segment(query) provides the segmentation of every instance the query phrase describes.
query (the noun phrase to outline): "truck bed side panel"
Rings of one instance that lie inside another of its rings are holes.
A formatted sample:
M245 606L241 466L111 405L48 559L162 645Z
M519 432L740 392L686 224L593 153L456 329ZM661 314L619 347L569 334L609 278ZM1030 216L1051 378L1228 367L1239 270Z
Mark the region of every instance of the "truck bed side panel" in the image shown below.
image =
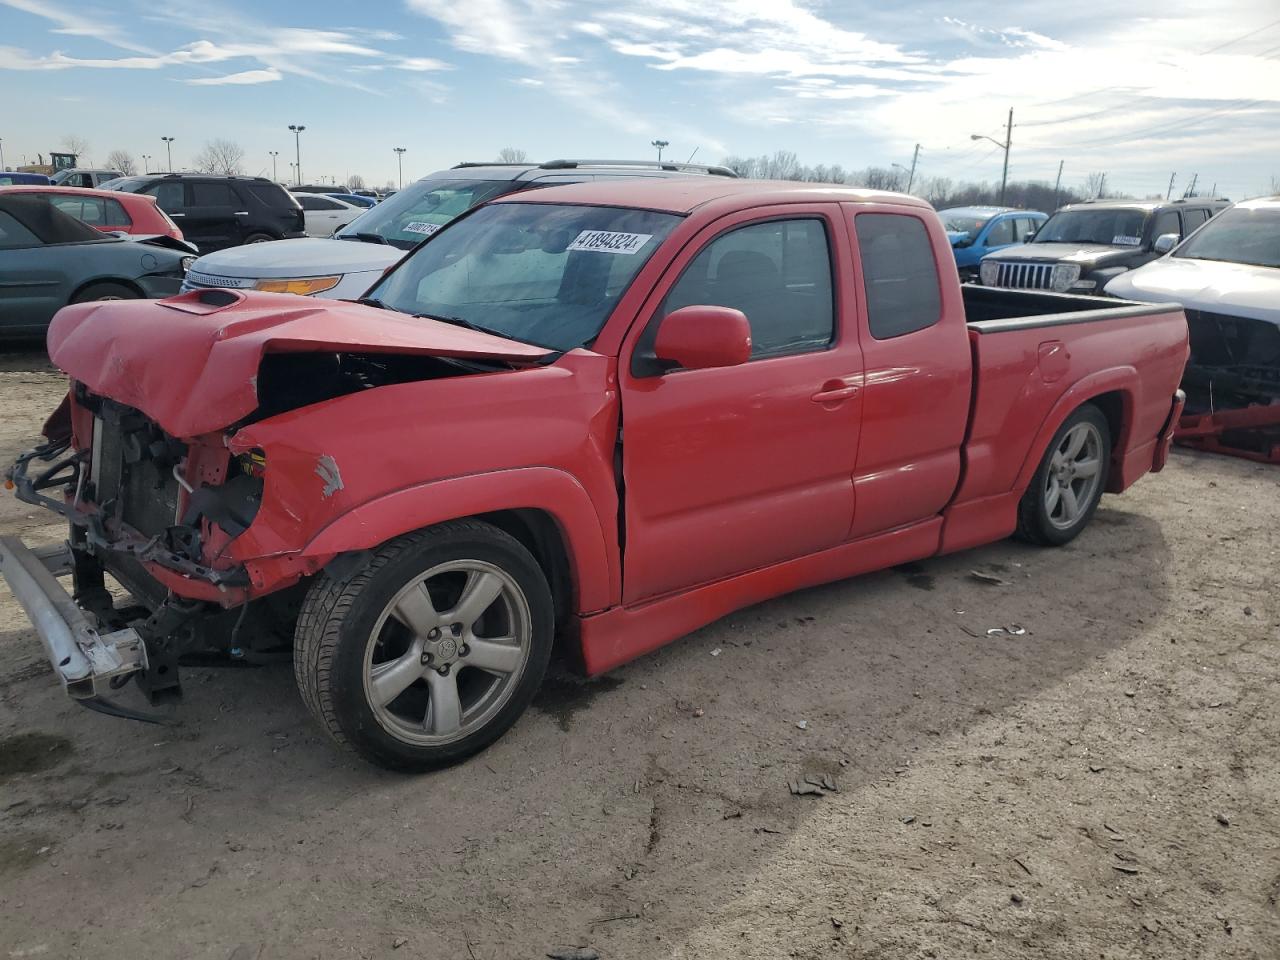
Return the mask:
M1110 492L1120 492L1150 468L1156 439L1166 420L1187 359L1186 321L1180 309L1140 310L1124 307L1087 314L1074 314L1057 324L1038 319L970 324L970 336L974 359L975 390L970 430L965 452L966 471L955 503L1024 491L1053 433L1078 405L1103 394L1114 394L1121 417L1114 443Z

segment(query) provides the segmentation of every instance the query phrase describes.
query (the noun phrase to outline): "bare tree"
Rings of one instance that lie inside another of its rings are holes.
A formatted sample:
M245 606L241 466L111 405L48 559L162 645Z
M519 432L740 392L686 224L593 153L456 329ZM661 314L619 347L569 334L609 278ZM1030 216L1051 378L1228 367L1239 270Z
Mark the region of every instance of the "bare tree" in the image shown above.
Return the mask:
M1280 195L1280 176L1276 175L1272 175L1270 179L1269 188L1268 192L1272 195Z
M89 141L84 137L72 134L63 137L61 143L65 150L77 156L77 165L86 166L92 164L89 155L91 148Z
M1086 176L1084 182L1084 192L1086 197L1093 198L1101 198L1106 176L1105 172L1093 172Z
M194 159L195 168L201 173L233 175L241 174L245 150L236 142L219 138L207 142Z
M387 192L395 191L397 188L395 182L390 179L388 179L385 183L383 190Z
M497 162L502 163L522 163L527 161L527 153L521 149L510 147L504 147L499 152L497 158Z
M365 180L360 174L354 174L347 177L346 185L350 190L365 189Z
M128 151L118 149L110 152L106 159L106 167L113 171L117 171L126 176L130 176L136 174L136 162Z

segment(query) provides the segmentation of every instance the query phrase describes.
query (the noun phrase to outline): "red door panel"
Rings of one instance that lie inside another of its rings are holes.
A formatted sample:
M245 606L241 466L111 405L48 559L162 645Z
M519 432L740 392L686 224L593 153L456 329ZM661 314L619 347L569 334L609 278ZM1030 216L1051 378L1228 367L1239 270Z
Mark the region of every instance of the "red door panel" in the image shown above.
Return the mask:
M844 541L853 515L852 481L861 412L861 355L855 332L855 299L843 295L840 273L834 273L834 306L831 311L834 342L789 355L765 356L735 367L668 372L657 376L636 376L630 361L641 331L656 314L675 282L716 237L779 214L777 210L757 210L724 218L697 235L670 266L629 337L621 358L623 460L626 534L623 567L623 603L632 603L819 550ZM818 218L824 225L833 269L850 258L847 239L835 205L783 208L788 221ZM779 295L803 304L810 285L805 276L790 276ZM763 261L725 253L720 261L728 273L732 261L755 271ZM762 320L770 308L759 308L752 336L780 336ZM751 304L719 303L741 309L752 319ZM811 321L798 316L799 327Z
M854 539L922 520L941 511L955 493L961 473L961 451L968 420L972 381L970 349L958 283L940 283L941 270L955 271L951 254L924 225L924 220L900 208L848 203L845 208L855 253L851 261L866 303L867 322L861 332L865 375L861 440L855 476L855 515L849 534ZM915 330L911 321L898 325L899 316L920 311L920 298L914 295L931 283L937 287L932 323ZM895 236L893 230L866 230L860 240L855 217L869 215L915 221L911 229Z

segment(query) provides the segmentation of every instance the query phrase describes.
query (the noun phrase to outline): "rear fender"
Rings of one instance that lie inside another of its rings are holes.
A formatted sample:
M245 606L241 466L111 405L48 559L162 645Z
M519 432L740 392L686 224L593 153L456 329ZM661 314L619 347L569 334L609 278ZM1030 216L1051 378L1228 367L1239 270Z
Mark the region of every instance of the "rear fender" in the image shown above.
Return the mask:
M1122 366L1095 373L1079 380L1059 398L1041 424L1017 478L1015 489L1020 492L1027 489L1054 435L1074 410L1090 400L1107 393L1118 393L1121 399L1119 428L1112 438L1112 465L1122 463L1129 446L1133 412L1141 401L1141 383L1137 370L1131 366ZM1108 492L1119 492L1109 480Z
M445 521L505 510L531 509L544 511L555 520L564 542L575 589L575 612L586 613L609 607L620 579L592 500L580 483L565 471L547 467L529 467L445 479L402 489L365 503L338 518L320 530L301 552L301 556L321 559L350 551L369 549L405 533Z

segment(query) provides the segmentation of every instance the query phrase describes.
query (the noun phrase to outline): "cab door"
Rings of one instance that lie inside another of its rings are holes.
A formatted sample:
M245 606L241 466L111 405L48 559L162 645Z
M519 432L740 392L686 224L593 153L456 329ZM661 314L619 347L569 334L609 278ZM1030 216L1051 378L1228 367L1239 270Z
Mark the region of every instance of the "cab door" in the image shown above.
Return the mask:
M968 422L972 384L972 361L959 284L941 284L938 263L946 263L950 255L940 231L932 238L924 220L929 211L846 203L845 208L856 252L852 261L865 299L866 323L862 343L864 365L863 420L854 482L856 509L849 537L864 537L924 520L937 514L951 501L960 479L961 453Z
M863 363L856 333L856 302L838 279L851 254L837 204L815 204L759 209L724 217L698 234L675 259L650 298L621 352L620 369L625 528L623 601L633 603L831 547L846 539L853 510L852 476L858 444ZM752 334L751 360L738 366L691 370L657 367L652 347L662 318L677 308L696 305L725 306L744 312Z

